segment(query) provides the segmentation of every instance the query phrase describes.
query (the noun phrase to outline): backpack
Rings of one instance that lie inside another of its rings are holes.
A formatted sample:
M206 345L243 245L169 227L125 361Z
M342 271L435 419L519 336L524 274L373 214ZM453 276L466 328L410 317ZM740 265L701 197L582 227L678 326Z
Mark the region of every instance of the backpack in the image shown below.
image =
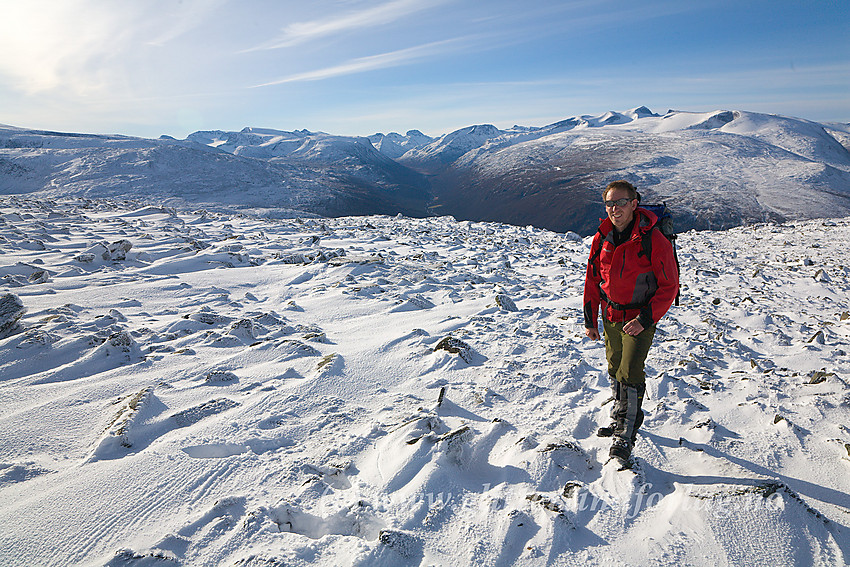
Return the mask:
M647 205L640 205L641 196L638 192L638 202L641 207L655 214L658 220L655 226L671 243L673 250L674 258L678 275L680 275L680 270L676 247L676 242L677 236L675 232L672 215L667 208L666 203ZM643 236L642 241L643 254L649 259L651 259L652 248L651 231ZM677 292L674 305L679 306L680 292Z

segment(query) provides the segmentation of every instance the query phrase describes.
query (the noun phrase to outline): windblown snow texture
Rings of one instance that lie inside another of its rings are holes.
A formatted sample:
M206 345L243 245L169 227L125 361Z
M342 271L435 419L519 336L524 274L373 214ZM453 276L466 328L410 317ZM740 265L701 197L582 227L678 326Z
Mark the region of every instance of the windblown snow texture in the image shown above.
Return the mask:
M0 295L21 313L0 346L0 563L35 565L447 565L844 565L850 557L850 419L848 337L850 333L850 279L844 253L850 244L849 220L758 225L721 232L686 232L678 240L684 287L680 304L661 322L650 358L645 424L634 449L634 469L621 471L607 460L609 441L594 434L607 421L609 397L603 346L584 337L580 298L589 242L578 235L497 224L381 216L270 221L246 215L172 209L103 199L0 199Z

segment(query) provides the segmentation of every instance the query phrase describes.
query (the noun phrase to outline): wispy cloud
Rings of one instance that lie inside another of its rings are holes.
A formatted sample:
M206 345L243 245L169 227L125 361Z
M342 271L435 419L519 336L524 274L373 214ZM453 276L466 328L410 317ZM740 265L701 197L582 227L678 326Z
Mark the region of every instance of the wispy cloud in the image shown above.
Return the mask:
M415 61L431 57L441 56L454 51L461 45L466 44L472 38L459 38L441 41L370 56L353 59L342 64L291 75L272 81L254 86L263 87L287 83L317 81L340 76L348 75L409 64Z
M269 50L289 47L333 34L348 31L389 24L413 14L445 3L450 0L393 0L386 3L359 11L346 14L338 17L293 23L283 28L283 35L245 51Z
M183 0L177 3L170 2L156 10L157 16L154 21L155 26L150 26L157 31L154 36L146 43L156 46L162 46L203 25L208 17L212 15L220 8L226 4L226 0Z

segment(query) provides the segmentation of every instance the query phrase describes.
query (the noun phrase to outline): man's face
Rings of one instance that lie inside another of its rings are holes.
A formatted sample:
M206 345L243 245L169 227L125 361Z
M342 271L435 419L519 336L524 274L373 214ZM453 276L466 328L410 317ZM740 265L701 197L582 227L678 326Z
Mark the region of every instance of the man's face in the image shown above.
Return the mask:
M628 191L614 188L608 191L606 195L606 201L617 201L621 199L627 199L628 203L623 206L614 205L610 206L606 205L606 210L608 217L618 231L622 231L634 218L634 213L637 207L637 200L629 197Z

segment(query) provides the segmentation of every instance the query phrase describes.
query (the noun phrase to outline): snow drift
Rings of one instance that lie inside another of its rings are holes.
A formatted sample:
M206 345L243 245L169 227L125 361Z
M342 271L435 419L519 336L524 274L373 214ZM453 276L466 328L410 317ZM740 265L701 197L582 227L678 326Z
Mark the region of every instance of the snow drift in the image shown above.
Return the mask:
M239 214L159 208L104 199L0 199L0 274L14 323L0 342L0 552L3 563L94 565L636 565L844 565L850 555L850 435L849 274L842 252L850 243L848 220L761 224L719 232L687 232L678 240L684 287L680 304L661 322L648 362L647 418L635 448L636 470L619 471L607 461L608 442L594 433L607 419L609 395L602 344L584 338L580 295L590 240L531 227L385 216L270 220ZM125 241L118 254L88 262L78 257L94 246Z

